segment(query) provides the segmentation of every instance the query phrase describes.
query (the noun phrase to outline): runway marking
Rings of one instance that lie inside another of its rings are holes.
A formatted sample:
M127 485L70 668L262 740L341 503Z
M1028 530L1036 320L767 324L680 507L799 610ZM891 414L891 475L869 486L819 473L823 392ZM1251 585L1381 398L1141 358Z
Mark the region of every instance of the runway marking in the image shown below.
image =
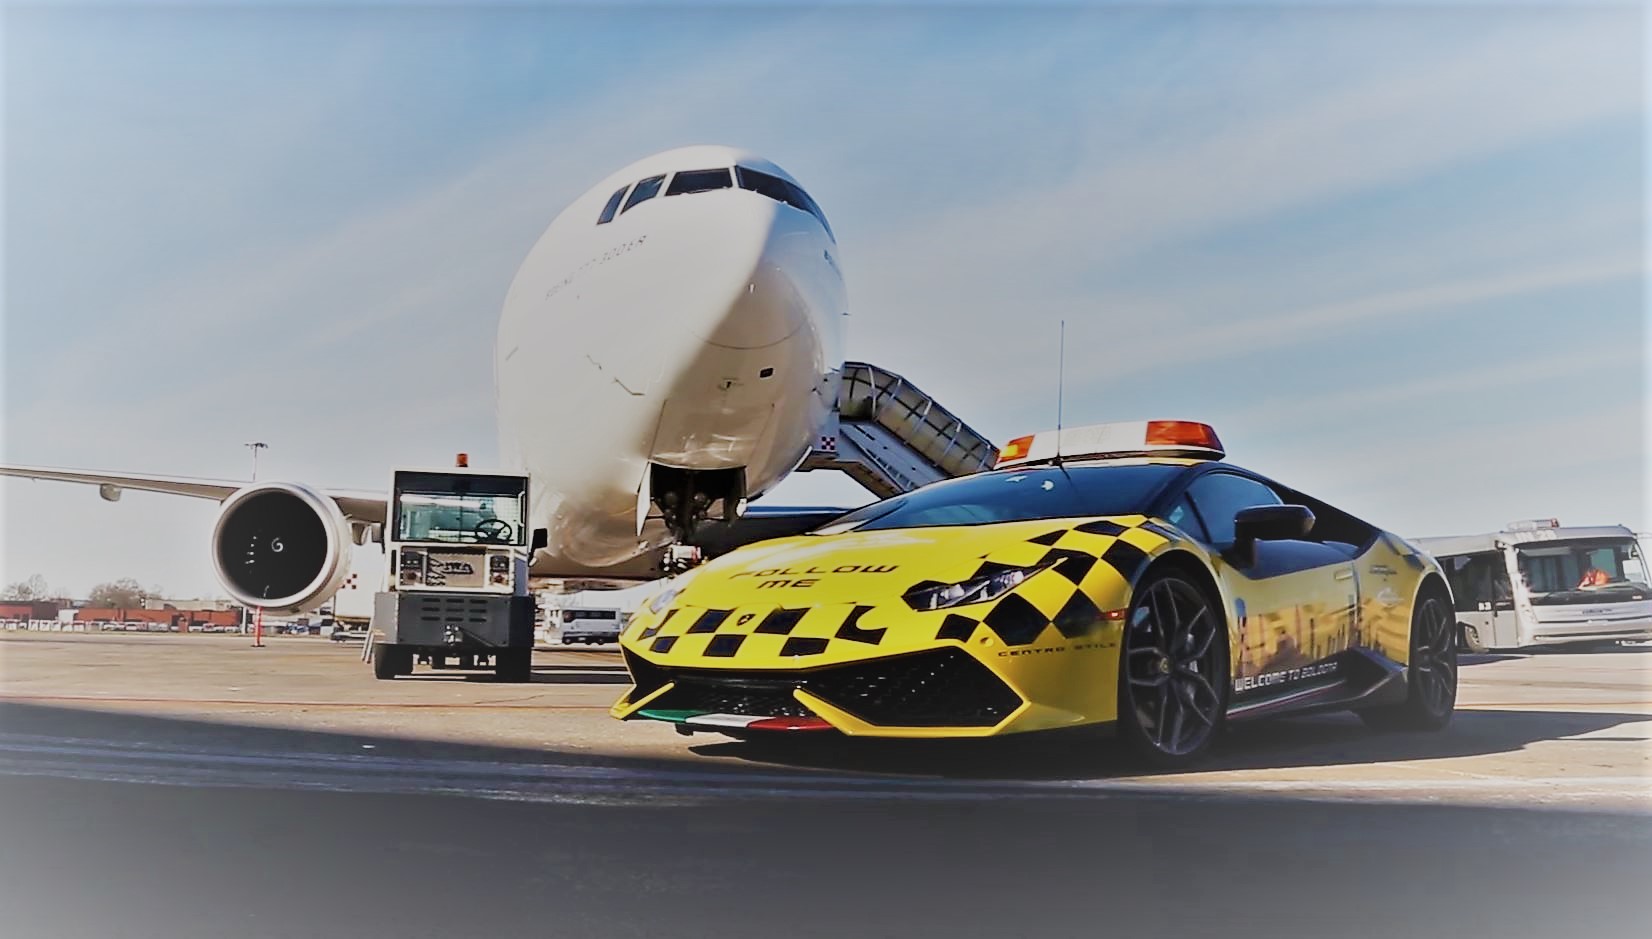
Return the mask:
M925 777L860 776L821 772L730 771L712 768L636 767L558 763L522 763L317 753L267 754L185 746L160 746L21 734L0 734L0 775L59 777L188 786L447 795L534 802L628 804L644 801L702 802L730 798L795 798L969 801L1006 798L1069 799L1116 795L1214 799L1237 795L1287 795L1309 799L1357 794L1398 796L1409 802L1439 802L1434 793L1489 793L1518 796L1519 805L1532 805L1532 793L1553 796L1550 806L1599 808L1588 800L1611 799L1616 807L1652 811L1652 777L1643 775L1557 776L1529 778L1482 777L1458 773L1465 778L1411 777L1376 780L1314 779L1204 779L1185 777L1055 780L967 780Z

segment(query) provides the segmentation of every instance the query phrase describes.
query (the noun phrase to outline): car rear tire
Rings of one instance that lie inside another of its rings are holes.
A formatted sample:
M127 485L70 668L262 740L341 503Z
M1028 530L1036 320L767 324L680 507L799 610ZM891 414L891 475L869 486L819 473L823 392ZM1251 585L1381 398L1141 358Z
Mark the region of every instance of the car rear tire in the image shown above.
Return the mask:
M1436 590L1423 593L1414 609L1411 627L1411 648L1407 670L1407 698L1402 704L1361 710L1358 715L1371 728L1388 731L1439 731L1449 724L1454 710L1457 688L1458 670L1455 621L1447 601Z
M531 681L532 671L531 650L521 649L499 651L495 657L495 676L497 681L508 683L525 683Z
M1125 625L1119 669L1119 734L1137 757L1157 768L1180 769L1196 763L1216 740L1224 724L1231 685L1227 625L1220 605L1211 601L1207 591L1175 569L1149 573L1135 591Z
M400 675L411 674L413 666L412 650L382 643L374 647L372 658L375 679L390 680Z

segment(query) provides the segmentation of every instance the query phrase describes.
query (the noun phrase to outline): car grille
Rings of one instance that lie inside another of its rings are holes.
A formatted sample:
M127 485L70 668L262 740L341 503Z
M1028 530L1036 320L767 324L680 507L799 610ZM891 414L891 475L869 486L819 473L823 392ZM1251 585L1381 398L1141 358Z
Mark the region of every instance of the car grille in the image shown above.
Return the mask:
M1021 698L975 659L958 648L948 648L827 669L805 681L805 688L871 724L896 726L990 726L998 723L1022 704Z
M407 613L424 623L445 624L487 624L490 598L485 596L429 594L415 591L404 593L409 605Z
M634 666L638 660L628 656L639 686L657 687L667 679L676 683L672 690L649 704L650 708L692 710L759 716L807 716L810 712L792 697L792 689L800 687L868 723L883 726L940 727L976 727L996 725L1021 705L1022 699L978 661L958 648L946 648L785 674L697 669L665 669L645 664L640 670Z
M650 709L699 711L713 713L753 716L809 716L810 712L792 696L792 684L768 682L758 683L680 678L674 688L649 704Z

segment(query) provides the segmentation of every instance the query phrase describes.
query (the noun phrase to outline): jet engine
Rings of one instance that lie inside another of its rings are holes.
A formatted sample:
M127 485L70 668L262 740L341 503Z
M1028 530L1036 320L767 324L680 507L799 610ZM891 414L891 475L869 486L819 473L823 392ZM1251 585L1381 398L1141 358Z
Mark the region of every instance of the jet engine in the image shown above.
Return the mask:
M350 525L334 500L304 485L272 482L254 484L239 490L222 503L212 537L213 558L220 581L231 596L240 603L277 612L297 612L315 608L335 594L348 575L352 542Z

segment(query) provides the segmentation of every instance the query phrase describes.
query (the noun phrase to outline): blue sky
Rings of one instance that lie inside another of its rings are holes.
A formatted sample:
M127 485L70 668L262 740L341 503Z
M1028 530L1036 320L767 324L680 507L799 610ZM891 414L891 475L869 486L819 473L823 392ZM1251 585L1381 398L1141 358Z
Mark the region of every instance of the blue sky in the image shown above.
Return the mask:
M4 13L4 460L244 478L248 439L269 441L259 475L347 486L381 486L391 464L442 463L461 449L485 463L494 447L490 352L498 309L516 265L556 211L608 171L655 150L711 141L758 149L799 177L823 205L837 230L851 298L850 354L903 373L996 441L1053 424L1058 323L1067 321L1067 421L1185 417L1215 422L1234 457L1407 535L1490 529L1519 516L1646 527L1646 21L1640 5L1167 5L666 6L621 8L429 5L9 6ZM85 488L0 483L0 579L38 573L79 593L101 580L130 575L180 594L216 593L205 543L214 507L138 493L110 505ZM845 504L861 498L851 482L817 474L791 479L772 498ZM424 406L409 410L382 390L411 386Z

